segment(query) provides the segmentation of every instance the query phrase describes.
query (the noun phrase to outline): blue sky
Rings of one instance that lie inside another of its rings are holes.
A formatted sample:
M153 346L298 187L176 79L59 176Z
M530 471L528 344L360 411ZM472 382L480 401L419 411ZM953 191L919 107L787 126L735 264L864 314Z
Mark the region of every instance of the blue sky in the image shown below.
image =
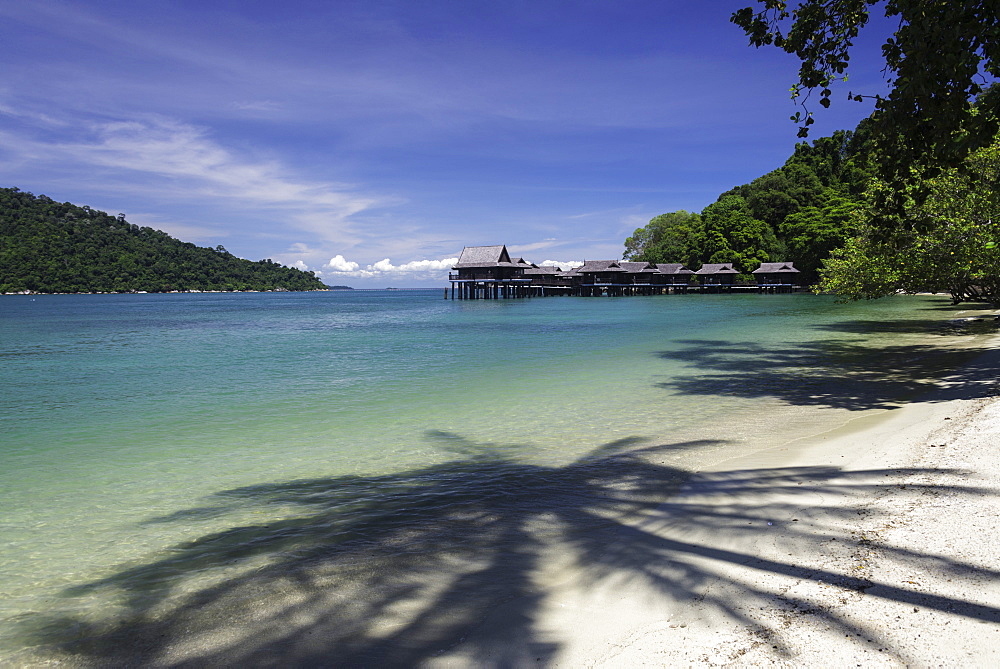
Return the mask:
M446 268L464 246L506 243L511 251L535 263L621 257L623 238L657 214L680 209L698 211L730 188L783 164L797 142L788 91L797 70L796 60L774 49L754 50L728 16L750 0L660 1L463 0L105 1L0 0L0 37L5 51L0 76L0 184L103 210L204 246L224 245L233 254L317 270L325 282L360 287L446 285ZM877 64L878 40L870 36L852 62L857 65L831 110L818 110L813 138L856 125L871 106L846 101L847 91L873 93L885 87Z

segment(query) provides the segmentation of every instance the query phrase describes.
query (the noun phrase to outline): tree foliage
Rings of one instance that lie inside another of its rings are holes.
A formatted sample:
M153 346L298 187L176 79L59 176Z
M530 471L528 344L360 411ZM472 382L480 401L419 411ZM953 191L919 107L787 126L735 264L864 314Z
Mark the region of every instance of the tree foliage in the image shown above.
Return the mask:
M779 234L787 247L787 254L806 275L808 282L813 283L818 276L817 272L823 261L835 250L843 246L854 231L853 215L858 206L857 201L834 192L826 191L821 205L804 207L786 217L779 227Z
M856 132L840 131L811 143L801 142L783 166L722 194L699 214L680 211L657 216L625 241L625 257L655 263L681 262L693 269L710 262L734 262L742 273L750 272L764 261L793 261L807 283L815 281L821 262L835 248L842 246L851 234L850 213L859 202L866 185L871 178L866 128L863 123Z
M838 294L846 299L876 298L899 292L948 292L955 303L966 301L985 301L1000 305L1000 145L999 141L970 155L963 169L952 169L926 180L927 197L919 200L908 198L904 213L910 220L920 221L922 225L900 230L890 238L875 233L872 223L874 202L878 201L879 191L894 187L883 181L874 182L865 207L857 211L859 235L829 257L821 271L821 288Z
M868 97L874 100L871 130L880 179L896 187L878 192L872 221L884 230L914 224L904 214L908 199L927 197L925 181L945 169L960 168L970 152L989 143L998 132L997 93L987 88L1000 77L1000 5L994 0L802 0L793 8L783 0L758 0L758 7L746 7L733 14L732 21L744 29L754 47L772 45L797 56L801 63L798 82L792 86L792 98L804 104L818 90L820 106L829 108L835 81L846 80L851 50L860 31L869 21L871 9L879 5L887 17L898 21L896 30L882 46L889 94L868 96L849 91L848 98L859 102ZM805 137L814 120L807 108L791 118L800 124L799 136ZM918 176L911 171L912 166L923 166Z
M128 223L123 215L113 216L89 207L57 202L43 195L36 196L15 188L0 189L0 293L30 292L61 293L210 290L315 290L326 288L312 273L286 267L267 259L256 262L237 258L220 245L213 249L179 241L160 231Z
M772 227L765 222L754 217L746 200L738 195L724 195L716 202L706 207L702 214L705 232L703 253L709 263L731 262L738 271L745 274L749 273L772 258L783 255L782 248L775 235Z
M972 105L994 79L1000 78L1000 12L996 0L802 0L793 10L785 0L758 0L756 12L752 6L735 12L731 20L745 30L753 46L773 45L800 58L799 80L792 88L793 99L819 91L819 105L829 108L832 94L831 85L838 79L846 80L851 48L861 29L867 25L871 8L880 4L886 17L898 19L897 29L882 47L889 94L875 96L874 134L879 143L901 144L907 155L895 168L916 162L954 165L998 133L996 114L976 114ZM813 117L807 114L796 119L802 122L800 136L806 136ZM848 97L859 101L867 96L851 93Z
M687 265L699 263L701 244L704 233L700 215L681 210L676 212L662 214L653 218L646 226L636 229L632 236L625 240L625 257L631 260L658 263L679 262Z

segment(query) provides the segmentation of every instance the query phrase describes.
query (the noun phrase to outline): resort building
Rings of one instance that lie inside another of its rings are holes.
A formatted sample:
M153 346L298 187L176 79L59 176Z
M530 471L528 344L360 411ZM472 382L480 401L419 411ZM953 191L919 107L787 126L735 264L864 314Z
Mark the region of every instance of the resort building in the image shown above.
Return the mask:
M580 277L577 273L570 271L565 272L558 267L530 265L524 272L524 276L530 280L529 287L529 293L533 296L562 295L573 294Z
M516 262L512 261L505 245L489 246L465 247L453 269L457 270L456 274L448 275L452 285L452 299L494 299L527 297L526 287L532 279L524 277L525 268L530 266L521 259Z
M799 269L794 268L793 263L761 263L760 267L752 272L758 285L763 288L774 289L782 289L789 290L798 284Z
M694 273L697 277L701 286L706 287L712 287L717 290L725 290L733 286L736 276L740 273L734 268L732 263L709 263L704 265Z
M661 263L656 265L656 269L660 275L659 284L673 288L682 288L686 289L691 283L691 279L696 273L679 263Z
M610 295L621 295L623 289L627 284L627 271L615 260L599 260L597 261L587 261L575 271L582 277L579 284L580 294L584 296L592 296L605 294Z
M519 257L512 258L505 245L465 247L449 275L452 299L497 299L560 295L591 296L616 296L698 292L731 292L735 290L765 292L789 291L795 289L798 272L791 263L764 263L753 272L757 284L737 285L735 280L739 273L731 263L704 264L698 271L692 271L680 263L653 263L634 261L605 260L585 261L581 267L564 271L560 268L534 265Z
M651 263L643 262L623 261L618 264L627 272L627 283L633 290L633 294L642 294L646 288L652 288L658 285L658 280L661 276L658 271L657 266Z

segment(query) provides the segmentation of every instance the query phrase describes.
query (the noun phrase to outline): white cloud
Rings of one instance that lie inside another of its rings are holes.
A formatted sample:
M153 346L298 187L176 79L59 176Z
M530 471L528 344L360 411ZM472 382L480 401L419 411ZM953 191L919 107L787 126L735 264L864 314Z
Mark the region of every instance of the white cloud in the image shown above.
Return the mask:
M458 257L454 258L449 258L441 260L422 260L410 262L400 266L397 271L433 271L450 270L458 261Z
M311 248L306 243L300 242L295 242L290 245L288 252L294 254L306 255L311 254L321 253L319 250Z
M347 273L357 271L360 267L358 263L346 260L342 255L339 254L330 259L330 260L324 267L328 268L333 271Z
M559 267L564 270L580 267L584 264L582 261L566 261L546 260L538 264L540 266L555 267Z
M407 273L416 272L438 272L451 269L458 260L458 258L450 258L439 260L423 260L413 261L397 266L393 265L390 260L387 258L368 266L368 270L379 272Z
M369 278L386 275L405 275L422 279L441 279L451 268L459 260L455 257L435 260L427 259L412 261L396 266L388 258L369 264L363 270L359 263L347 260L343 255L337 254L323 267L344 276L352 276L362 278Z

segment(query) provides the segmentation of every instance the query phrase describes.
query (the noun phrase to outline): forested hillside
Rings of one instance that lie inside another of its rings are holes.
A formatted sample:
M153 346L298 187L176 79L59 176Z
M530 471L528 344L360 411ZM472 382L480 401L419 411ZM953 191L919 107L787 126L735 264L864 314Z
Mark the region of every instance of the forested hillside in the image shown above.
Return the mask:
M57 202L43 195L36 196L15 188L0 189L0 293L32 292L47 293L129 292L138 291L156 292L198 290L316 290L326 288L312 273L286 267L270 260L252 261L236 258L220 246L212 249L180 241L160 231L128 223L122 215L115 217L89 207Z
M865 187L871 179L864 125L854 132L842 131L810 143L800 143L783 166L750 182L727 191L700 213L672 212L654 218L625 241L625 258L650 262L682 262L693 270L705 263L733 262L741 272L748 273L766 261L793 261L807 282L815 282L822 261L834 249L841 247L851 235L850 213L860 204Z
M700 213L680 211L659 215L625 241L625 258L650 262L681 262L695 270L705 263L733 262L742 273L752 272L763 261L792 261L802 272L803 281L847 299L872 299L900 292L950 293L955 302L980 301L1000 304L1000 138L974 150L959 166L926 171L906 189L877 178L865 122L854 132L839 132L810 144L800 143L784 166L725 193ZM884 201L902 196L898 230L884 228ZM1000 87L994 87L980 105L984 113L995 113Z

